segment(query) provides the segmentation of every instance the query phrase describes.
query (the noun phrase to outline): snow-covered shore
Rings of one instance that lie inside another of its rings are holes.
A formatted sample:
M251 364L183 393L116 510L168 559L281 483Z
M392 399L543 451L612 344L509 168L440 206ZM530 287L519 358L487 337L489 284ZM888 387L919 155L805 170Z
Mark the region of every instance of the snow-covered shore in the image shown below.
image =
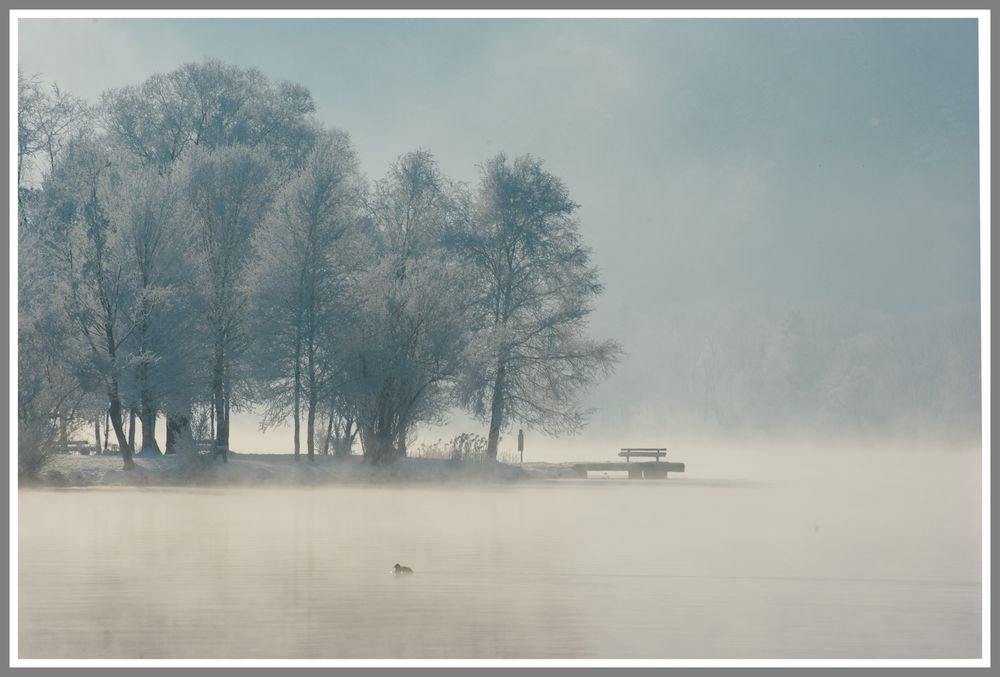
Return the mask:
M341 459L323 455L310 462L303 457L297 462L289 454L250 454L230 453L228 462L204 455L192 463L174 455L139 455L135 457L136 467L129 471L122 470L122 459L116 456L58 455L40 472L35 484L43 486L83 487L91 486L278 485L301 484L305 485L341 482L504 482L535 478L556 478L564 475L562 468L548 464L531 464L541 466L531 469L498 463L469 462L457 464L447 460L420 458L403 458L386 467L376 467L363 463L360 455Z

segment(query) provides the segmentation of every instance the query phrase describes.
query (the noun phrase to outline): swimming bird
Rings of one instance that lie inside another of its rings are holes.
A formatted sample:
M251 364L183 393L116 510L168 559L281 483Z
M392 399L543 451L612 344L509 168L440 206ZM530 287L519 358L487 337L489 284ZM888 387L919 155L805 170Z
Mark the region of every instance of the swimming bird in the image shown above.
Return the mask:
M398 563L396 563L391 571L395 575L408 575L413 573L413 571L410 567L402 566Z

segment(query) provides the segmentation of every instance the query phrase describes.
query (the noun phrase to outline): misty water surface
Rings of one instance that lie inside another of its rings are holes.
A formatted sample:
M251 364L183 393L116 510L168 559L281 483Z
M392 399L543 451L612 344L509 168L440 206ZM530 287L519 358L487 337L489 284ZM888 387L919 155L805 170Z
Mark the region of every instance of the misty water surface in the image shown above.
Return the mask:
M979 454L942 452L929 454L808 455L769 457L760 453L729 459L733 473L699 474L696 458L688 458L689 472L666 481L557 481L498 486L338 486L296 489L159 490L155 489L30 490L20 492L19 609L20 657L531 658L846 658L979 657L981 619ZM415 568L415 576L396 579L388 571L396 561Z

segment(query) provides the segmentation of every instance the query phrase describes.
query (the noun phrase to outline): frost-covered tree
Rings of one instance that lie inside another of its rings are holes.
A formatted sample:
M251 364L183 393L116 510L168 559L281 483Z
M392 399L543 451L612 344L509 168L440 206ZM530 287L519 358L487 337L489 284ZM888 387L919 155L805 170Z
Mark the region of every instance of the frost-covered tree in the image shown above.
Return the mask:
M203 321L205 300L199 293L193 271L192 261L185 259L179 267L178 274L190 275L185 281L172 286L160 309L160 323L155 335L157 339L158 373L163 377L157 380L159 402L166 416L166 436L164 453L171 454L180 451L193 452L193 425L196 409L211 401L211 371L204 367L210 363L211 354L210 327Z
M214 60L206 60L196 63L188 63L168 73L153 75L141 84L107 91L102 98L105 125L114 138L131 153L163 171L167 171L187 152L195 147L214 148L227 146L262 147L282 166L296 166L308 154L315 132L311 116L314 106L311 94L303 86L281 81L271 81L255 68L244 68Z
M196 149L189 153L184 180L194 234L195 273L199 290L202 296L211 349L211 388L216 428L216 444L225 461L229 445L229 421L234 399L238 401L239 389L248 382L247 366L243 360L247 346L247 277L252 258L254 233L265 220L277 187L275 167L265 150L231 146L214 149Z
M275 164L274 179L288 178L308 154L316 134L311 93L297 84L271 81L258 70L209 60L185 64L169 73L155 74L140 84L107 91L102 97L102 119L114 142L132 156L165 176L186 165L189 153L203 158L208 150L232 147L254 150ZM206 399L213 409L220 405L214 393L219 383L214 375L205 386L195 376L201 372L215 373L218 368L219 338L199 339L213 323L192 320L197 317L209 317L211 304L220 300L211 293L192 293L186 315L181 308L174 308L175 319L169 326L177 342L185 344L185 350L171 356L168 362L184 377L172 379L171 409L167 411L168 449L176 436L190 434L191 412ZM194 249L182 261L204 271L206 261L204 221L195 218ZM213 412L211 429L217 437L228 437L228 415L216 420ZM161 364L166 366L167 358L161 355ZM228 266L216 258L215 264ZM240 377L232 382L240 387ZM205 276L190 278L205 281Z
M453 186L441 175L431 155L424 150L405 155L392 166L387 177L376 184L369 201L374 264L359 277L355 286L359 306L354 337L355 350L350 365L351 382L354 386L353 398L358 408L361 438L365 456L374 463L386 463L405 453L408 437L417 423L438 420L450 402L446 385L457 373L466 338L467 323L465 295L468 275L467 268L442 245L443 236L463 214Z
M44 236L58 283L57 298L88 349L89 367L100 375L109 405L109 415L127 470L133 466L132 452L123 427L121 385L126 355L124 347L136 327L128 311L131 302L126 263L121 256L121 231L108 212L113 176L117 169L117 158L103 138L85 134L74 139L43 185L41 202Z
M27 478L35 476L51 458L57 443L65 444L70 426L79 412L93 399L93 390L83 381L93 375L84 372L80 365L87 365L86 354L78 354L80 344L65 312L58 290L62 289L43 230L39 228L20 228L18 234L18 286L17 329L18 385L17 408L18 430L18 477ZM21 218L18 223L28 223L28 218Z
M19 69L18 74L18 139L17 172L18 187L22 184L35 156L44 155L46 161L44 169L50 172L54 170L58 158L64 146L74 131L86 121L90 114L90 109L83 100L61 89L54 82L46 89L38 76L27 77Z
M189 325L179 312L178 296L187 296L188 271L182 196L179 181L133 161L126 161L112 174L109 186L108 212L119 233L120 258L124 262L131 303L127 310L134 327L127 344L128 355L126 361L134 380L135 395L132 399L137 406L141 428L143 450L160 451L155 436L155 423L167 394L178 389L185 376L184 367L168 357L177 349L176 334L172 329L178 323Z
M358 252L359 200L363 186L357 167L357 158L346 133L330 132L318 136L316 145L298 174L284 187L267 222L256 237L255 308L257 370L265 387L265 427L292 418L295 459L299 458L301 413L305 400L306 444L309 460L314 458L321 403L329 414L327 439L332 428L351 425L351 414L336 405L339 370L344 340L343 327L354 320L345 313L348 303L345 289L363 261Z
M44 213L38 185L46 174L53 172L66 141L87 122L89 110L83 101L53 84L46 87L38 76L28 77L18 70L17 206L18 210L17 230L19 255L18 286L18 379L19 475L35 475L48 459L56 441L64 446L80 412L94 404L94 395L81 384L80 360L76 360L73 330L63 312L62 300L56 292L60 282L49 259L50 250L45 230L38 221Z
M495 460L500 433L516 420L552 434L581 429L585 419L578 400L584 389L611 371L621 350L613 341L596 341L586 337L587 319L601 290L596 269L590 261L590 250L582 243L574 215L576 207L562 181L543 169L541 161L526 155L510 163L502 153L484 165L471 229L454 237L456 248L478 271L474 287L478 331L468 351L468 367L462 377L461 401L474 415L489 423L487 455Z

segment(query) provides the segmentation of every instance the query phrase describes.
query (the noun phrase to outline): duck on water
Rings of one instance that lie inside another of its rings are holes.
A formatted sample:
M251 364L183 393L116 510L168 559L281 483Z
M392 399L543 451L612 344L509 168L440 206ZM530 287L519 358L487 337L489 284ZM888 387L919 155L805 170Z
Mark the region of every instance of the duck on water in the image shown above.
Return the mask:
M413 573L413 571L410 567L402 566L397 562L391 570L394 575L408 575Z

